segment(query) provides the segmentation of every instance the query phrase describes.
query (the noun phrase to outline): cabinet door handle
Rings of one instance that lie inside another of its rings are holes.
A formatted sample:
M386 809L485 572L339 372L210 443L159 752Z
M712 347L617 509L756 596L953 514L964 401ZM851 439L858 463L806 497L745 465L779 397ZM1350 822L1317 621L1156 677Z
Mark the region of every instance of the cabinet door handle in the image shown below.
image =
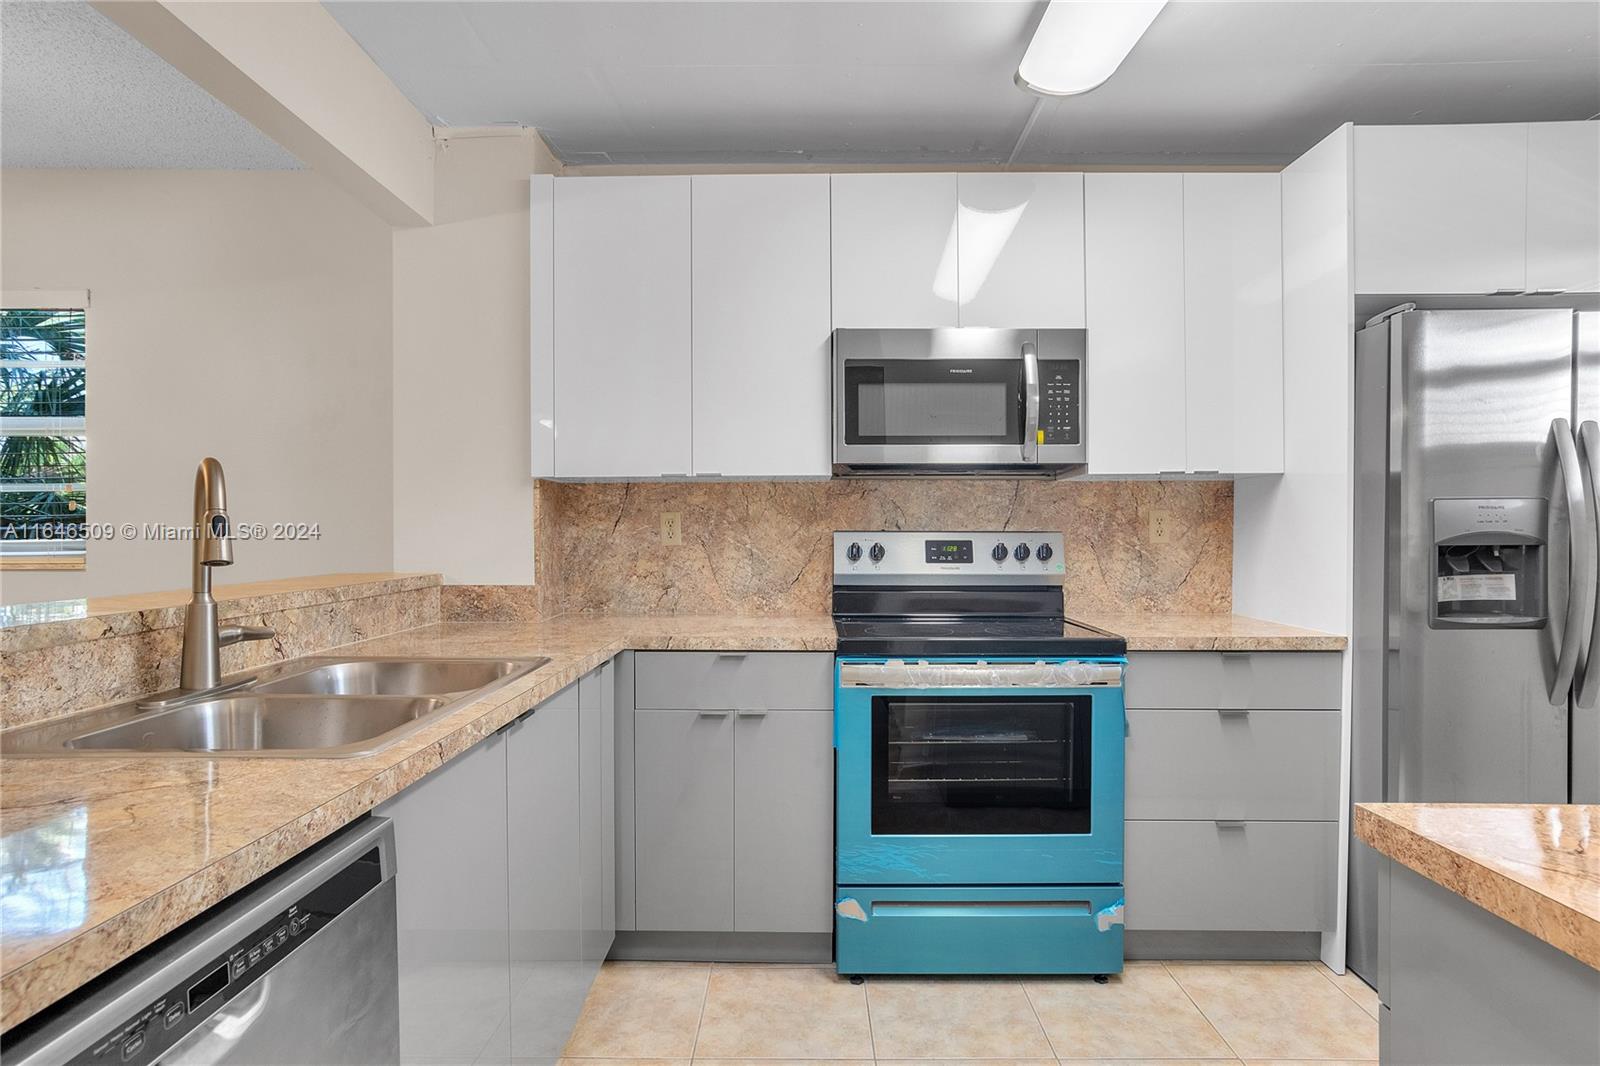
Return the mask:
M745 718L761 718L766 716L767 712L765 709L741 709L736 712L738 717Z
M698 716L704 718L721 718L729 716L731 710L725 709L703 709L698 712Z
M717 652L714 656L718 659L744 659L748 657L749 652Z

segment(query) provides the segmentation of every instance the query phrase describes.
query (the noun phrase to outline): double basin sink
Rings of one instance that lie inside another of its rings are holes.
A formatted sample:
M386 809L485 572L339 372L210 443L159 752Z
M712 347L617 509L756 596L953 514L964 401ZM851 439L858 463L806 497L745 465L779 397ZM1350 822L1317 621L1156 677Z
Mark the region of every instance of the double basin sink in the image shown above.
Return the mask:
M289 662L265 669L251 682L208 697L185 697L161 709L141 709L138 700L0 734L0 754L23 756L162 755L280 757L356 757L380 751L453 709L507 684L549 662L547 658L444 658L318 657Z

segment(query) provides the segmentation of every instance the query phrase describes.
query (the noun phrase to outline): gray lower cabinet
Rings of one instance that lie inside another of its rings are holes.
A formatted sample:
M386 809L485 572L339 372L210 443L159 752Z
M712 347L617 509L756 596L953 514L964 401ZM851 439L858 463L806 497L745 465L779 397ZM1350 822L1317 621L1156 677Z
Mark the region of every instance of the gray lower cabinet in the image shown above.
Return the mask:
M581 790L579 685L570 685L506 730L508 838L512 954L510 980L513 993L508 1027L510 1053L521 1059L558 1056L588 987L589 975L582 959L580 849L587 804Z
M1126 921L1128 930L1261 931L1318 931L1333 928L1337 871L1337 822L1228 821L1128 821L1125 834Z
M1304 934L1331 931L1336 923L1342 661L1340 652L1146 652L1131 654L1126 687L1127 731L1125 870L1127 928L1131 933Z
M613 670L607 664L539 705L530 712L376 809L395 824L398 870L402 1062L466 1063L558 1058L613 934L615 850L612 697Z
M662 931L731 931L733 927L734 856L734 720L731 711L647 709L634 713L635 775L636 922L639 929Z
M375 813L393 820L398 874L396 880L400 983L401 1061L471 1063L486 1053L503 1058L509 1053L508 1013L510 1000L508 914L506 740L495 735L376 808Z
M1127 714L1127 819L1204 819L1335 820L1339 814L1340 716L1339 710L1129 710Z
M832 656L825 653L729 653L665 652L635 654L621 669L635 681L618 689L634 699L617 717L622 745L615 764L633 777L619 782L619 794L632 804L633 839L622 837L618 865L622 875L623 925L641 934L725 934L723 946L743 934L807 934L825 938L832 928L833 837ZM673 943L710 943L692 938Z
M833 715L813 710L785 710L760 713L738 712L734 730L734 844L733 929L738 932L828 933L832 930L834 765L832 743Z

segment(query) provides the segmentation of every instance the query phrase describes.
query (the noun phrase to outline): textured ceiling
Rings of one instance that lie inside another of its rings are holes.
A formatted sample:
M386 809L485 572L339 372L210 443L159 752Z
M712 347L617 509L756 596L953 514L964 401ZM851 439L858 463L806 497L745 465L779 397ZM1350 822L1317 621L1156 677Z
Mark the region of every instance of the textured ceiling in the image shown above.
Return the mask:
M1011 157L1036 101L1011 83L1043 0L669 0L470 3L362 1L326 3L335 16L428 118L443 126L515 123L539 127L566 161L588 163L847 162L994 163ZM1393 123L1581 119L1600 113L1600 2L1172 2L1110 83L1086 95L1045 102L1015 157L1021 163L1282 162L1292 159L1341 122Z
M25 0L0 1L0 164L19 167L241 169L294 169L299 161L85 3Z

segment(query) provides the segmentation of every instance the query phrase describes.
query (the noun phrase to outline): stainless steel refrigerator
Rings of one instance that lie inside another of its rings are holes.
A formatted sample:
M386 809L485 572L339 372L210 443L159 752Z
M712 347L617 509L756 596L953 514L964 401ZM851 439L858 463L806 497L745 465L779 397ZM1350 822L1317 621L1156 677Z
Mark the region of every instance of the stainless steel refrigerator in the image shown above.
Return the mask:
M1373 319L1356 335L1352 795L1354 802L1600 802L1600 630L1595 624L1597 589L1597 472L1600 468L1600 313L1567 309L1419 310L1406 305ZM1351 843L1349 965L1371 981L1377 966L1377 857L1370 849Z

